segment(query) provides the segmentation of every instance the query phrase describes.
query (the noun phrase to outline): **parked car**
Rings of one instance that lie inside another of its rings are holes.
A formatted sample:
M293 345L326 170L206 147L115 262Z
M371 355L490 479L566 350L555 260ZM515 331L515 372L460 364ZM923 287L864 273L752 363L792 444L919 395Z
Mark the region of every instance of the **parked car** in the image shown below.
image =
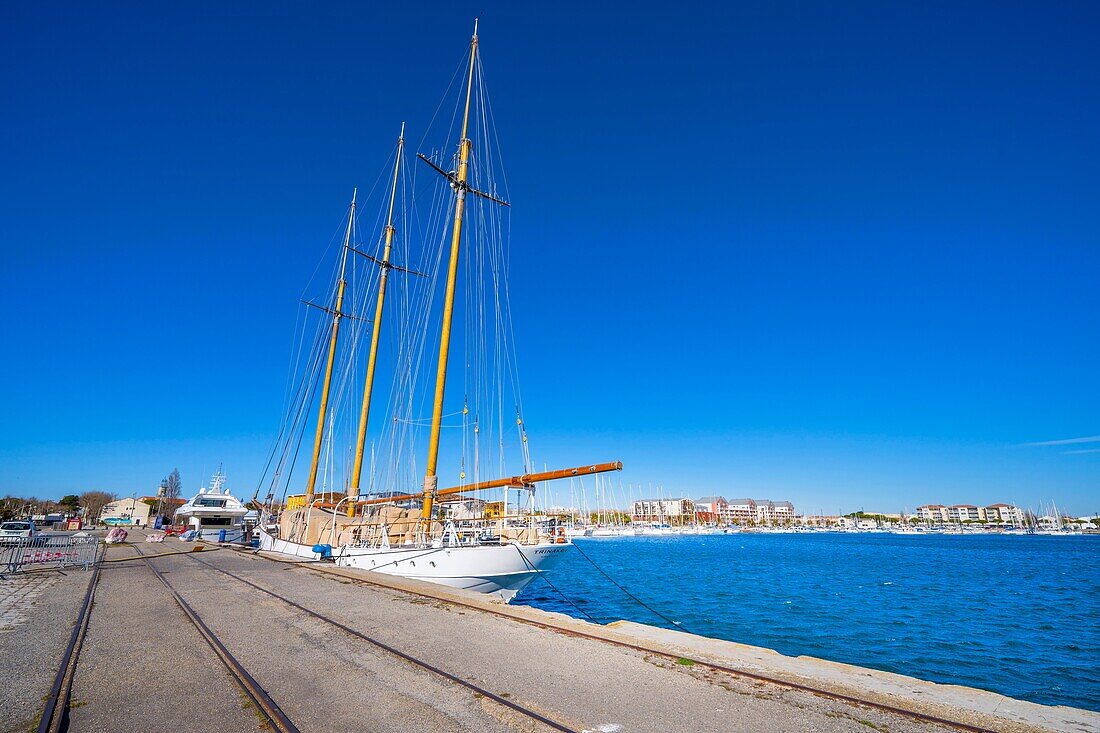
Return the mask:
M30 520L14 520L0 524L0 544L14 544L31 540L39 536L35 523Z

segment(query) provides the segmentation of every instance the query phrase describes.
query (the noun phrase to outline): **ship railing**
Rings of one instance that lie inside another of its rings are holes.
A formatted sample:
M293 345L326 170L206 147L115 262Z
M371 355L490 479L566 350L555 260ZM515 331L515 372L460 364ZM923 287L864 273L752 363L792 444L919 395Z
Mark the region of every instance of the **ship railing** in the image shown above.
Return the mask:
M395 546L414 548L462 547L495 544L516 543L533 546L541 543L558 541L557 526L550 530L541 526L532 527L530 523L493 520L461 520L446 519L433 521L430 530L426 521L416 520L416 526L397 530L397 539L393 539L394 527L383 521L367 521L355 527L351 536L344 539L340 544L352 548L386 549Z
M354 547L362 547L374 549L388 549L392 546L389 537L389 526L384 522L363 524L358 529L366 529L365 537L362 533L357 535L351 544Z

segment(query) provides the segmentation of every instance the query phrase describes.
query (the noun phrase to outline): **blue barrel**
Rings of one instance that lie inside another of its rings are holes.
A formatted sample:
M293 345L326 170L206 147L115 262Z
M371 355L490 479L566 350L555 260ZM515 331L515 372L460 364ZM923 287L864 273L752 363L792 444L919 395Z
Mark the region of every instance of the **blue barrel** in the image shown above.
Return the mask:
M219 532L218 539L219 543L226 543L226 530L222 528Z

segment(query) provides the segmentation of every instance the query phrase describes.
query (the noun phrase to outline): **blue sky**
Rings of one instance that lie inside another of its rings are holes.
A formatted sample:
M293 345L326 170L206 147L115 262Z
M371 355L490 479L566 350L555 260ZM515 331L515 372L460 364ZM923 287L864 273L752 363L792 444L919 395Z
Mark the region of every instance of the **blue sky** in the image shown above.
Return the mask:
M527 419L538 462L567 465L620 457L626 483L663 485L667 494L790 498L800 510L900 509L926 502L1051 501L1080 514L1100 509L1100 135L1099 7L1089 3L758 4L641 9L634 4L429 6L262 4L23 4L0 10L0 76L6 113L0 119L0 320L5 346L0 366L0 492L50 494L92 489L143 493L177 465L190 489L224 460L234 489L251 494L278 422L299 298L355 187L371 186L404 120L414 149L466 45L473 15L480 11L482 51L512 195L512 280Z

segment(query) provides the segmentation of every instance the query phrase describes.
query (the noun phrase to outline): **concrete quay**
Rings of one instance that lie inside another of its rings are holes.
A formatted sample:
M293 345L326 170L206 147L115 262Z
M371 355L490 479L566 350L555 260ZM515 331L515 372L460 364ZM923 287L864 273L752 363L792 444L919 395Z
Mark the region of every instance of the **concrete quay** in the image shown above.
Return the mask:
M90 580L91 573L71 569L64 572L38 572L6 574L0 580L0 731L22 731L33 729L56 673Z
M538 731L555 729L393 653L399 651L556 723L560 731L939 731L960 729L879 708L878 704L994 731L1100 731L1100 714L1064 707L1041 706L974 689L935 684L895 675L624 622L602 626L535 609L502 605L477 594L323 564L286 562L239 550L207 548L202 553L177 540L145 545L134 531L135 546L110 547L73 682L69 730L138 731L185 726L189 729L262 730L266 724L166 589L136 553L175 552L153 560L154 565L301 731L425 730ZM1 730L26 730L32 726L70 630L89 574L76 572L64 577L73 590L41 593L31 604L42 614L49 608L57 631L45 644L57 652L37 659L44 671L2 702L18 696L22 714L0 717ZM9 661L8 646L26 630L0 633L6 678L26 672ZM345 631L286 602L291 601L347 627ZM379 645L366 643L350 631L368 636Z

